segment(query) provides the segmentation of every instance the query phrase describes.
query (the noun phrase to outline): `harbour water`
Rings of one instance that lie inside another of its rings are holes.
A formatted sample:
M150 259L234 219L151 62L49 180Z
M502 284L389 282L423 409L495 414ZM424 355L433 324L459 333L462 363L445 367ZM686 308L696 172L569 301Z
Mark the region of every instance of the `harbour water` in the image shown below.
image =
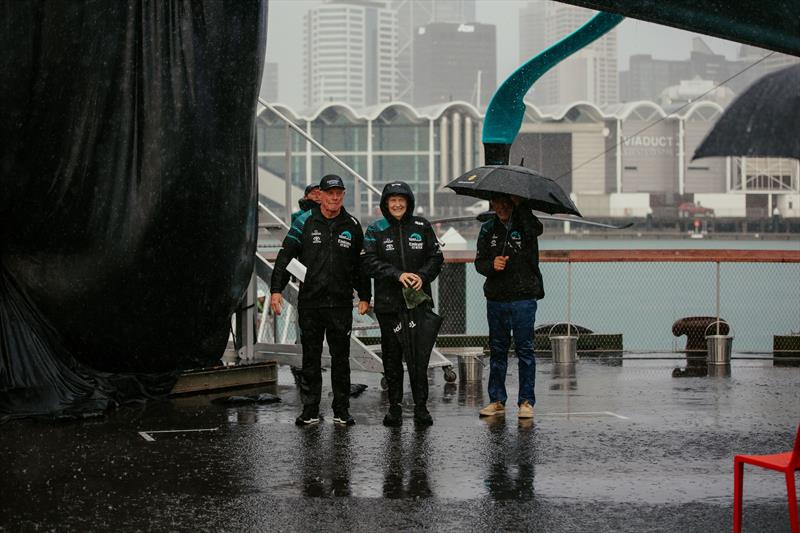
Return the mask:
M674 321L685 316L714 316L716 312L716 263L577 263L572 265L572 290L571 321L600 333L622 333L625 351L659 351L679 349L686 340L673 337L671 327ZM764 263L722 263L720 267L720 316L731 324L735 338L733 352L771 352L773 335L800 332L800 264ZM587 249L733 249L800 250L800 239L791 241L690 239L662 240L628 239L623 240L541 239L541 250ZM539 303L536 324L567 321L567 267L565 263L541 263L546 295ZM483 277L469 264L467 270L467 332L471 334L488 334L485 316L485 302L482 292Z
M675 320L688 316L714 316L716 312L716 263L628 263L576 263L572 265L572 302L570 312L571 321L599 333L622 333L625 351L660 352L678 350L684 346L685 339L672 336L671 327ZM768 353L772 351L773 336L800 332L800 263L721 263L720 268L720 316L732 326L734 336L733 349L735 355L745 352ZM793 240L743 239L663 239L629 238L624 239L544 238L540 240L540 250L606 249L624 250L647 249L685 249L800 250L800 236ZM563 263L542 263L546 297L539 302L536 325L567 321L567 265ZM472 263L466 267L466 334L488 335L485 305L482 289L484 278L476 272ZM447 297L447 289L433 292L439 298ZM475 240L468 240L468 250L475 250Z

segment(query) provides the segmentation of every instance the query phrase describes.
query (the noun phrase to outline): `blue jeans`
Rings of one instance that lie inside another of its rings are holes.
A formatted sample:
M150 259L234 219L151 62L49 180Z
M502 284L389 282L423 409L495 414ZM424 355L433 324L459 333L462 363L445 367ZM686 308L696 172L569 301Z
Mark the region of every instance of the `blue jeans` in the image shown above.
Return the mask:
M537 300L531 299L505 302L487 300L487 314L489 327L490 363L490 371L488 391L491 402L499 401L505 404L507 397L505 385L508 362L507 354L510 345L512 330L519 369L519 384L518 405L527 400L531 405L535 404L534 384L535 380L535 359L533 349L533 329L537 307Z

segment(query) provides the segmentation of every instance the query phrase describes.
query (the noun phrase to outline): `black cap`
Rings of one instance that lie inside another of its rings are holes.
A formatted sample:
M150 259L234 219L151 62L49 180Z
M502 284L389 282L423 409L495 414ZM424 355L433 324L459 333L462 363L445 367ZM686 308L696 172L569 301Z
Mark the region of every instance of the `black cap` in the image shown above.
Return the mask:
M335 188L340 188L345 189L344 183L341 177L337 175L333 174L329 174L322 177L319 185L320 189L324 191Z
M305 187L304 195L306 196L312 191L319 188L319 185L317 184L310 184Z

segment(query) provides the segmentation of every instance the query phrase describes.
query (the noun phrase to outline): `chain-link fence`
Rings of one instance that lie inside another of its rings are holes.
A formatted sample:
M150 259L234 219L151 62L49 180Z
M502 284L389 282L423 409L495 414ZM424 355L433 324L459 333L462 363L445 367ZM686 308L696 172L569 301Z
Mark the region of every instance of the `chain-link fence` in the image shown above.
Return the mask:
M580 253L543 253L542 271L546 296L539 302L536 319L537 349L549 351L548 332L563 333L567 321L579 334L578 351L619 352L667 352L697 349L705 350L705 334L715 334L718 299L721 333L734 335L734 352L772 352L774 336L800 332L800 263L793 253L743 251L740 255L728 251L692 250L685 261L675 260L675 250L648 250L644 259L637 250L616 251L616 260L603 251L584 251ZM463 329L451 329L448 333L482 336L488 335L485 300L482 288L485 278L477 273L472 262L456 259L446 265L446 269L462 269L465 291L453 279L437 284L437 302L441 313L459 312L458 305L463 305ZM604 255L599 261L592 261L592 252L600 252ZM756 262L744 262L748 257L761 258ZM464 300L454 306L452 301Z
M773 351L773 336L800 333L800 258L796 252L695 250L627 250L615 251L543 252L541 266L546 296L539 302L536 319L536 349L549 352L548 334L564 333L567 321L578 335L578 350L586 352L679 352L687 349L705 351L705 335L716 333L717 300L719 301L720 333L734 335L733 351L764 353ZM485 278L475 271L470 252L463 252L460 257L449 257L439 278L433 286L437 311L445 318L438 346L486 346L488 332L485 300L482 289ZM272 326L277 326L278 342L294 343L297 337L296 311L289 305L280 317L264 316L271 322L261 329L259 340L272 342ZM379 332L372 317L354 313L354 333L374 343ZM259 280L259 289L268 294L268 286ZM598 260L591 260L599 252Z

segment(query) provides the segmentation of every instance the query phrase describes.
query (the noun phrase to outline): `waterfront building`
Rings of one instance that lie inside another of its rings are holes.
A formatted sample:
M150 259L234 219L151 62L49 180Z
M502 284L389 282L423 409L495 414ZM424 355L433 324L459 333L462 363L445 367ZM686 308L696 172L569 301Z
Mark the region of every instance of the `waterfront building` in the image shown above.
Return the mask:
M677 216L677 204L692 201L714 209L717 217L767 218L777 205L783 217L800 217L800 162L775 158L712 158L690 161L695 150L724 109L715 102L699 101L677 111L666 109L653 102L643 101L599 107L586 101L542 108L527 102L525 116L511 153L511 163L524 165L556 180L573 198L584 215L596 217L664 217ZM379 190L389 181L405 179L417 194L417 203L428 217L459 214L471 201L441 188L453 178L483 163L481 136L483 114L471 103L460 101L418 108L398 101L359 109L345 104L327 103L304 115L284 106L279 110L351 166ZM346 207L358 216L377 217L378 197L352 179L332 161L294 132L287 136L287 128L274 114L262 108L257 121L260 190L265 201L284 204L287 137L291 139L291 177L296 201L305 185L330 172L344 174L349 188Z
M617 40L617 30L613 29L600 39L570 56L548 72L538 81L528 96L531 102L539 106L559 105L577 101L588 101L600 106L618 103ZM545 0L529 0L519 12L519 47L520 63L525 62L578 28L594 15L594 11L579 7Z
M395 11L388 8L386 2L329 0L323 4L312 8L304 15L304 46L303 50L304 82L304 101L308 109L326 102L339 102L358 107L363 107L394 100L397 91L396 76L397 17Z
M390 0L390 7L395 11L397 19L396 76L397 91L396 100L412 103L413 99L414 85L414 71L415 37L419 27L438 22L463 24L475 22L475 0Z
M639 54L630 57L629 69L619 73L620 85L620 101L625 102L644 100L658 100L666 89L688 82L710 83L712 87L724 82L726 88L734 94L739 94L757 79L766 74L793 64L800 62L800 58L745 45L741 46L737 59L729 60L723 55L714 53L701 37L694 37L692 43L692 48L689 58L684 60L667 60L654 58L650 55Z
M496 88L496 29L494 25L471 23L434 23L418 27L414 42L414 80L413 101L416 106L423 106L459 100L471 102L481 109L487 105Z

